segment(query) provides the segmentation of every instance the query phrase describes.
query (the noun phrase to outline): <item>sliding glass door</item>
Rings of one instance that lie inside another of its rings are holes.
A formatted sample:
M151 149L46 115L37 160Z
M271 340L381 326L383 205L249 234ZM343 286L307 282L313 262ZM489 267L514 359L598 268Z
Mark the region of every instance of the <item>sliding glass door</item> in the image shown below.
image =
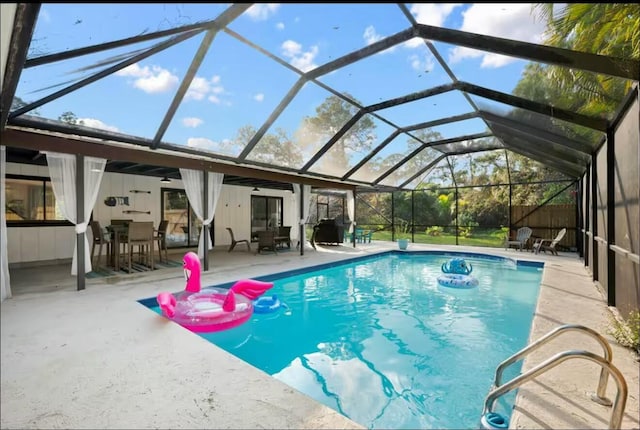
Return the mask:
M162 188L161 192L162 220L168 220L167 235L166 239L167 247L194 247L198 245L199 241L199 235L202 223L195 215L190 205L185 191L181 189L172 189Z
M276 228L282 225L283 213L283 201L282 197L256 196L251 196L251 236L253 240L257 235L257 231L261 231Z

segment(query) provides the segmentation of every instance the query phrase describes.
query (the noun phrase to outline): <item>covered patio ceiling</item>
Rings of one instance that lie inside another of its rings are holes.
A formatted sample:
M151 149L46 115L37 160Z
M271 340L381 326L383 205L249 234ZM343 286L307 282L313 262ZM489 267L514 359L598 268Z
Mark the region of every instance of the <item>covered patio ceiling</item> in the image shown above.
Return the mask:
M421 4L73 4L18 3L2 83L0 122L8 162L45 164L41 149L92 155L91 145L111 146L106 171L179 179L179 160L206 159L213 163L202 168L226 170L224 183L287 190L293 180L318 186L367 190L414 189L434 179L428 175L439 168L452 171L452 159L495 151L523 155L558 172L565 180L581 178L616 118L616 110L594 117L543 100L522 98L511 94L528 65L555 65L577 73L593 74L624 82L638 82L640 61L571 50L462 30L459 20L431 22ZM140 156L122 157L120 143L143 149ZM164 154L153 163L145 161L149 150ZM495 16L496 23L509 24L509 17ZM497 63L514 69L504 76ZM222 85L236 78L233 88ZM503 12L515 6L503 3ZM67 146L66 136L76 144ZM369 23L360 29L354 23Z

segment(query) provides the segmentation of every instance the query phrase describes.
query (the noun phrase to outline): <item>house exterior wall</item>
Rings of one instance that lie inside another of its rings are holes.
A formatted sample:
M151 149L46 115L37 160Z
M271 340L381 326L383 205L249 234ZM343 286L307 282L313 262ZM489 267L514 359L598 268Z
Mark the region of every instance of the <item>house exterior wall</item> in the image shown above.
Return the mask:
M185 189L181 180L174 180L169 184L163 184L155 177L110 173L105 171L93 212L93 218L104 226L110 224L111 219L123 218L138 221L153 221L155 226L159 225L162 216L161 188ZM294 204L293 193L289 191L269 189L254 191L249 187L223 185L217 204L214 220L215 246L228 245L232 242L226 228L231 226L237 239L250 238L251 208L251 195L283 197L283 225L297 226L297 209ZM25 227L8 226L7 231L9 264L31 263L54 264L71 259L74 249L75 231L73 226L59 226ZM6 174L42 177L49 178L48 166L7 163ZM103 202L110 196L120 196L129 197L129 206L122 205L108 206ZM151 211L151 214L123 214L123 210ZM292 228L291 232L292 240L298 237L298 228ZM151 191L151 193L132 193L131 190ZM91 232L88 228L88 239L92 240Z

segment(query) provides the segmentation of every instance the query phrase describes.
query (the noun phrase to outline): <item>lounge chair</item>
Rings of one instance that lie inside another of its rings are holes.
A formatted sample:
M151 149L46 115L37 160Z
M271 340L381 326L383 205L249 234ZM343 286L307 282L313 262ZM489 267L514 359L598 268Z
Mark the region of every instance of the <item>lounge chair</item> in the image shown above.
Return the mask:
M546 253L547 249L554 255L558 255L556 248L556 246L562 239L565 235L567 230L568 229L564 228L559 232L554 239L537 239L533 245L533 249L537 255L541 250Z
M510 240L507 238L505 238L505 250L512 246L516 247L518 250L522 250L526 248L527 241L528 241L532 233L532 229L528 227L520 227L517 231L515 240Z
M233 231L231 228L227 227L226 229L229 233L231 237L231 244L228 250L228 252L230 252L234 249L236 245L242 243L246 243L249 252L251 252L251 248L249 240L245 239L237 240L235 239Z

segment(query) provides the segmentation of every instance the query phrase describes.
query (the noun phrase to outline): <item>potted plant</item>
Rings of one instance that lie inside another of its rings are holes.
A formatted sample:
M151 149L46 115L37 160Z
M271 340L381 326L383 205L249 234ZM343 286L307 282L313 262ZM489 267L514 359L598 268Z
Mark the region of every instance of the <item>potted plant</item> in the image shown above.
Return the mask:
M400 250L406 250L408 247L410 239L410 235L409 226L408 222L403 220L399 220L395 227L395 236L397 240L398 246Z

